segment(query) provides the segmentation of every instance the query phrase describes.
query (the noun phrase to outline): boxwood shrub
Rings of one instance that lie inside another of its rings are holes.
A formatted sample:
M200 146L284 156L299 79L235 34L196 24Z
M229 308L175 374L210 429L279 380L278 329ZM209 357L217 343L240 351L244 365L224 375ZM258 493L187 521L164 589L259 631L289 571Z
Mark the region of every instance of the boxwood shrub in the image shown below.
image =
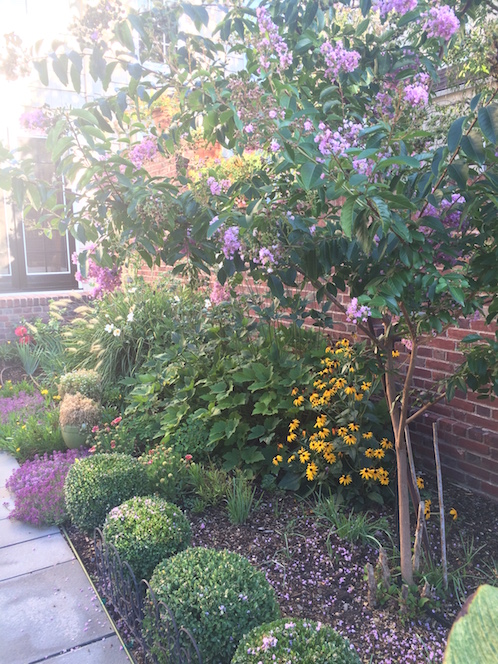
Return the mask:
M247 634L239 643L231 664L273 664L277 663L294 664L361 664L360 659L347 640L329 626L321 623L308 620L295 620L288 618L283 618L257 627Z
M149 583L158 600L163 601L170 608L178 623L189 629L196 641L202 656L203 664L229 664L240 639L253 628L262 623L276 619L280 614L274 591L263 574L252 566L247 559L235 553L192 547L158 564Z
M148 478L145 469L137 460L130 456L122 454L99 454L75 462L68 472L64 487L65 498L68 514L75 525L82 530L90 532L96 527L102 527L108 512L113 508L132 497L149 494Z
M159 562L187 548L191 541L191 532L190 523L178 507L155 495L145 497L134 497L111 510L106 518L103 531L105 541L115 546L122 560L128 562L138 580L143 578L149 580Z

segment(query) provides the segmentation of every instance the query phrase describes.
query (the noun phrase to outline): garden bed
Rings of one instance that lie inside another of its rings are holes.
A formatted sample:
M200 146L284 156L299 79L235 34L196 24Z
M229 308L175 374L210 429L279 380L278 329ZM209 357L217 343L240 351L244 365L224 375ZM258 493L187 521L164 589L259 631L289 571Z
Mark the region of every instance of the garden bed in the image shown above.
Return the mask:
M375 664L441 662L448 629L460 607L456 589L460 594L460 600L482 582L496 583L498 579L496 564L498 560L498 505L450 485L444 493L448 508L453 506L458 512L457 520L450 523L448 530L448 548L450 587L446 599L434 602L431 608L424 611L409 605L402 611L395 597L385 596L383 603L373 610L368 606L364 567L369 561L375 564L377 553L376 543L350 542L337 536L329 522L317 519L311 503L297 500L290 494L263 494L260 503L243 526L229 523L224 505L210 508L199 514L188 514L194 530L193 545L233 551L246 556L252 564L265 573L276 592L283 616L306 617L328 623L350 639L364 663ZM72 527L67 532L91 576L95 571L93 541ZM382 515L377 513L373 528L363 531L389 546L385 533L374 530ZM429 531L435 552L438 546L438 522L431 516ZM429 578L433 582L440 576L437 572ZM436 552L433 559L440 560Z

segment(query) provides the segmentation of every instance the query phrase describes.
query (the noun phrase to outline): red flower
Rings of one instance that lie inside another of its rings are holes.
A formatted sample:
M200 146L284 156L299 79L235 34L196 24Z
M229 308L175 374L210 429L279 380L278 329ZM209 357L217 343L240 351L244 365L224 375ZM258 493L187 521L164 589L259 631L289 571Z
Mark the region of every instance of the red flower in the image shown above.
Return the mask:
M111 449L114 449L116 447L116 443L113 439L110 444Z
M122 418L121 416L117 416L111 423L111 425L115 426L121 422Z
M185 456L185 460L187 461L191 461L193 458L194 457L190 454L186 454Z
M28 331L26 327L22 326L18 326L15 330L14 332L16 336L21 337L23 337L28 334Z
M96 446L93 446L89 449L89 453L94 453L96 450Z
M23 336L20 336L18 342L22 345L27 345L33 342L34 340L32 336L28 334L27 334Z

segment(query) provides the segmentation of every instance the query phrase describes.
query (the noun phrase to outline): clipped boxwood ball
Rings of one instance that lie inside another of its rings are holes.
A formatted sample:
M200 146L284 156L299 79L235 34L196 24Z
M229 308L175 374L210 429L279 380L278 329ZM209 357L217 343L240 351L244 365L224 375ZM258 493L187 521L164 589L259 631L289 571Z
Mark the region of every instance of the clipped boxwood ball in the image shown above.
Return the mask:
M106 518L103 531L105 541L115 546L122 560L128 562L138 580L143 578L149 580L159 562L187 548L191 541L191 532L190 523L178 507L158 497L149 496L147 497L134 497L111 510Z
M348 641L327 625L309 620L296 620L288 618L283 618L270 623L261 625L255 628L240 641L235 654L232 660L232 664L360 664L362 663Z
M66 478L64 489L66 503L68 514L75 525L82 530L90 532L96 527L101 527L109 511L129 498L139 495L146 495L149 491L147 474L144 467L133 457L122 454L98 454L77 461L72 465Z
M240 639L254 627L277 618L280 614L274 591L263 574L252 566L247 559L235 553L202 548L193 548L182 552L160 563L156 568L150 581L150 585L158 600L164 602L171 610L178 624L186 627L195 639L201 653L203 664L229 664Z

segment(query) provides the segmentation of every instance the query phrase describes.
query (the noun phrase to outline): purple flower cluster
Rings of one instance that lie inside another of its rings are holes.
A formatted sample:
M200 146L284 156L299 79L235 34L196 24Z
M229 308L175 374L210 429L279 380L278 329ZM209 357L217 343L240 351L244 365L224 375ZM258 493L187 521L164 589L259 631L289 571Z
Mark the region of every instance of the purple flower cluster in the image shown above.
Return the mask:
M239 238L239 227L231 226L222 233L223 243L222 250L226 258L230 260L234 258L235 253L236 253L240 250L241 246Z
M365 175L369 177L372 176L375 165L375 161L371 159L362 158L354 157L352 160L352 165L355 170L359 173Z
M21 390L17 395L6 397L0 399L0 423L5 424L8 422L10 414L13 413L24 416L35 413L45 403L42 395L37 392L31 395Z
M385 16L392 11L397 13L401 16L416 8L417 4L417 0L375 0L372 4L373 9L379 11L381 16Z
M413 83L404 87L404 98L407 103L414 107L424 107L428 104L429 98L429 83L430 77L424 73L420 73L416 77Z
M357 324L359 321L366 322L369 316L371 316L371 310L368 306L364 305L359 305L357 298L352 298L348 306L346 311L347 319L355 324Z
M343 124L335 132L322 121L319 125L320 132L315 136L314 140L318 145L318 149L322 155L327 156L333 154L340 157L346 156L346 150L352 147L358 147L358 137L360 132L363 128L362 124L354 122L350 120L344 120Z
M141 168L144 162L152 160L156 155L158 151L157 144L152 138L148 137L143 139L141 143L134 146L129 153L129 159L137 169Z
M51 455L46 454L42 457L36 456L32 461L27 461L19 468L12 473L6 484L6 488L15 494L15 506L9 517L39 526L44 525L60 524L66 519L66 512L64 494L64 483L69 469L76 459L87 455L86 450L69 450L65 452L55 452Z
M92 242L87 242L83 247L81 253L86 252L88 257L87 262L87 276L84 278L79 270L76 271L75 276L76 280L82 283L91 284L92 286L90 293L92 297L99 299L106 293L110 293L120 288L122 275L122 269L119 265L114 265L110 268L101 266L89 257L94 253L97 245ZM78 266L78 254L74 251L71 258L74 265Z
M260 55L260 64L262 69L267 70L271 67L272 57L276 56L278 59L278 65L281 70L288 68L292 63L293 59L286 43L278 33L278 27L273 22L265 8L258 7L256 11L258 22L259 31L266 35L255 45Z
M27 129L32 131L38 129L45 129L47 125L47 118L44 113L42 109L34 109L36 110L26 112L21 115L19 119L21 126Z
M439 218L447 229L456 229L461 228L462 224L461 223L462 211L458 206L465 204L465 198L458 194L452 194L450 199L442 199L439 206L439 209L431 204L428 204L424 212L424 216L431 216Z
M217 181L212 175L207 180L207 184L213 196L216 196L227 192L231 185L231 181L228 179L222 179L221 181Z
M278 245L273 245L271 249L266 247L262 247L260 248L257 256L253 259L254 264L259 264L266 268L267 273L273 273L273 267L276 263L275 251Z
M226 301L230 301L230 290L227 284L223 285L216 281L213 286L209 299L212 304L216 305Z
M325 76L331 80L335 80L341 72L348 73L354 71L358 66L362 56L356 51L349 51L343 48L342 40L333 45L327 41L321 45L320 51L324 56L326 65Z
M447 41L459 30L460 25L459 21L452 8L447 5L442 5L431 8L428 12L424 14L425 18L424 28L428 37L433 37L440 38Z

